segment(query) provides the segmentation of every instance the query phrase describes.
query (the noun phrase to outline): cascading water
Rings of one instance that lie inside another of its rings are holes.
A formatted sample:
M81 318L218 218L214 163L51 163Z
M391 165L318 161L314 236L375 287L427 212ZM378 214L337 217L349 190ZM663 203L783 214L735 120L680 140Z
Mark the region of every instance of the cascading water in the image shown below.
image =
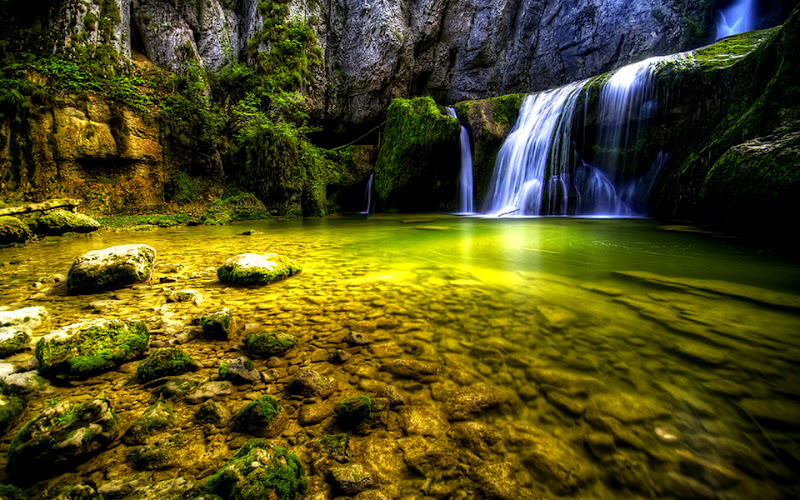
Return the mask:
M371 173L368 179L364 197L365 207L363 211L358 213L363 214L369 214L371 203L371 197L373 178L374 174Z
M716 33L716 40L729 36L752 30L756 28L756 0L735 0L728 7L717 12Z
M464 215L474 213L473 204L473 174L472 155L468 130L462 125L460 131L460 157L461 165L459 179L458 213ZM454 108L446 108L449 117L458 118Z
M529 96L523 102L517 122L499 152L483 211L486 215L597 215L628 216L645 213L648 196L660 168L669 157L661 152L646 174L640 177L636 175L641 160L636 149L637 140L657 110L655 79L656 69L668 59L660 56L621 68L612 75L601 90L598 108L598 130L595 156L591 165L579 157L572 144L573 118L583 90L590 87L584 81Z

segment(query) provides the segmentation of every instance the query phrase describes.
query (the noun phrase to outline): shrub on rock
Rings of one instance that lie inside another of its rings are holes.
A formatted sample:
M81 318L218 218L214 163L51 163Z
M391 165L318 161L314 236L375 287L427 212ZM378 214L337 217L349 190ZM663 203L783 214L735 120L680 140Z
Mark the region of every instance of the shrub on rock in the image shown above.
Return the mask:
M224 264L218 268L217 274L220 281L235 285L266 285L276 280L289 277L301 271L301 267L289 258L275 254L246 253L237 255L226 260Z
M250 356L258 358L267 358L284 354L296 344L298 339L294 336L290 334L273 332L254 332L247 335L244 339L245 349Z
M47 409L23 426L13 439L8 450L7 476L15 483L24 484L70 469L102 450L120 435L120 426L117 416L113 413L109 401L102 399L94 399L81 404L66 400L53 407Z
M116 246L88 252L77 259L70 268L67 278L67 288L70 293L77 294L119 288L123 286L142 281L150 277L157 254L155 249L149 246L140 244Z
M42 214L35 219L33 230L36 234L49 235L61 235L68 232L87 233L94 231L102 227L96 220L83 214L60 209L56 209Z
M305 471L296 456L283 448L277 447L262 439L252 439L239 449L231 460L206 482L207 489L225 499L248 500L257 500L273 498L284 500L296 500L302 498L307 488L307 480Z
M193 370L197 368L197 363L182 350L177 347L164 347L156 350L145 360L141 361L136 370L136 376L141 382L145 382L168 376L177 375Z
M149 335L144 324L140 322L127 322L119 320L109 320L100 318L89 322L77 323L58 329L43 337L36 344L35 355L40 365L39 369L42 374L68 378L82 378L112 369L122 363L142 355L148 349Z

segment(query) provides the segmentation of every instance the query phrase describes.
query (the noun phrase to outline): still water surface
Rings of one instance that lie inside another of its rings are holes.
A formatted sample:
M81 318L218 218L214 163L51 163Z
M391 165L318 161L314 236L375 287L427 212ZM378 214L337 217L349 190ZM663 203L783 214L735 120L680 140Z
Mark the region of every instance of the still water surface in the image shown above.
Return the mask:
M170 333L170 321L188 324L198 310L227 306L247 322L296 334L307 347L294 356L295 363L324 371L342 381L335 399L363 393L383 383L393 383L410 399L396 421L355 449L356 458L374 467L375 486L390 497L470 498L481 494L498 498L558 497L591 498L792 498L800 495L800 296L800 264L772 253L744 247L734 240L661 228L654 221L558 218L500 220L425 214L247 222L215 227L183 227L144 232L107 232L1 250L0 306L42 305L52 313L48 330L99 314L87 305L98 298L123 301L111 315L146 320L157 335ZM34 295L33 283L44 276L67 272L72 261L86 251L127 243L145 243L157 249L159 263L151 285L91 296ZM238 289L219 284L213 272L228 256L255 250L285 254L304 266L300 275L262 289ZM502 392L502 408L476 413L466 419L486 426L480 433L453 417L450 395L477 385ZM446 366L449 374L434 380L397 380L379 369L386 358L423 359ZM352 330L362 332L377 342L357 353L356 362L329 368L313 351L347 348L341 338ZM195 288L207 299L201 308L164 304L167 291L181 288ZM180 264L176 282L157 283L169 264ZM428 446L429 462L420 463L417 448ZM421 414L432 423L422 432L416 422ZM405 459L383 461L380 450ZM30 353L11 359L23 363ZM302 431L313 438L313 426Z

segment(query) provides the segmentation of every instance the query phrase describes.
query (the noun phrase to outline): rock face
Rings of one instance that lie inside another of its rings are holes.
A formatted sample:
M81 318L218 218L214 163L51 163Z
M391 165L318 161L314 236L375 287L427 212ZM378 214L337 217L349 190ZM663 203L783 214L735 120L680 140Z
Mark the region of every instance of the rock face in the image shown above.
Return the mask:
M108 401L101 399L95 399L79 405L65 399L57 405L44 411L24 426L14 437L8 451L8 468L10 480L23 485L33 478L41 478L43 474L55 474L85 460L103 449L115 439L121 432L119 421L112 411Z
M146 245L122 245L88 252L76 260L70 269L67 278L67 288L70 293L86 293L94 291L118 288L133 283L147 279L151 274L156 258L156 250Z
M81 378L109 370L120 364L143 354L148 347L149 337L147 330L143 323L129 323L119 320L109 320L100 318L89 322L77 323L58 329L43 337L36 344L35 355L40 365L40 371L44 374L70 378Z
M288 277L300 272L301 267L288 258L275 254L245 253L230 258L216 271L220 281L236 285L265 285L279 279Z

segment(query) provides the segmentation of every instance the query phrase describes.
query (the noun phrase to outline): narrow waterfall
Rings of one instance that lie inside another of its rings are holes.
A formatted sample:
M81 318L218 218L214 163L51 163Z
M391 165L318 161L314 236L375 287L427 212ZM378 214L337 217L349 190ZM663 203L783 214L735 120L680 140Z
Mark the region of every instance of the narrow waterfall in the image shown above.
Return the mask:
M583 91L592 87L587 81L576 82L563 87L528 96L523 102L517 122L500 149L483 208L483 214L498 216L576 215L631 216L646 213L649 193L661 168L670 156L662 152L656 159L641 158L636 143L658 109L654 79L658 66L672 58L653 58L621 68L612 74L601 90L597 111L597 129L594 146L591 158L587 160L581 157L572 141L580 141L580 134L571 129L582 121L575 111L579 102L588 102Z
M729 36L752 30L756 28L756 0L735 0L726 8L717 12L716 33L716 40Z
M458 213L466 215L474 213L473 202L473 175L472 154L468 130L462 125L460 131L460 159L461 165L459 179ZM458 118L454 108L446 108L449 117Z
M371 197L373 178L374 174L372 172L368 179L365 192L364 201L365 204L364 209L360 214L369 214L370 212L371 201Z
M560 88L543 92L526 97L523 102L517 122L504 142L499 152L483 209L484 213L497 216L510 215L567 214L567 198L566 179L571 158L571 140L572 118L578 97L585 82L576 82Z

